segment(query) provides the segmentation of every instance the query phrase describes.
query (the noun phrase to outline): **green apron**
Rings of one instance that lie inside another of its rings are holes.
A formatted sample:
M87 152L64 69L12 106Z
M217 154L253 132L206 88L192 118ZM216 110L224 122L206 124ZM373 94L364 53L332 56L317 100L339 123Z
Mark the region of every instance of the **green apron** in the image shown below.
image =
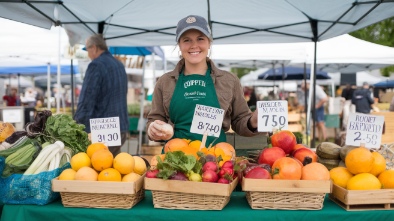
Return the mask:
M173 138L184 138L192 140L202 140L203 135L199 134L191 133L190 130L196 105L197 104L218 108L220 108L220 106L211 76L210 75L210 66L205 75L206 76L195 74L185 76L182 70L180 74L170 103L169 112L170 118L174 125L174 134ZM222 128L219 138L213 144L213 145L220 142L226 142L226 135ZM213 136L208 136L206 143L207 147L217 138Z

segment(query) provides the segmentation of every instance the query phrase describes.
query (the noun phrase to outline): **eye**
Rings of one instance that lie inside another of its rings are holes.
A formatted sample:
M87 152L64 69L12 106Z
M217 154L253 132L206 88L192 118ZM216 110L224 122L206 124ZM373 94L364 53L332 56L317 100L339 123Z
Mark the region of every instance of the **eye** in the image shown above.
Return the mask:
M198 40L200 41L204 41L206 39L203 37L199 37Z

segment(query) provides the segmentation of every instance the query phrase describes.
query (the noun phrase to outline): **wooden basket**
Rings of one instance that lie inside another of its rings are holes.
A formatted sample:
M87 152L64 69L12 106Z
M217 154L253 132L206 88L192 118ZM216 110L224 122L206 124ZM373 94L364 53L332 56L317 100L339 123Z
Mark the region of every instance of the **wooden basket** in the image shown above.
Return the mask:
M145 178L145 189L152 191L152 193L154 208L172 209L189 210L221 210L226 206L230 199L231 194L238 182L237 177L231 184L226 184L202 182L167 180L151 178Z
M144 198L145 193L143 187L143 183L145 175L143 175L135 182L115 182L93 181L60 180L56 178L52 180L52 191L56 192L60 192L62 202L65 207L75 207L98 208L121 209L129 209L131 208Z
M348 190L341 187L335 184L333 186L332 192L330 195L330 199L346 210L349 211L372 210L394 210L394 189L369 190Z
M242 184L242 188L246 193L247 200L252 209L271 209L294 210L318 210L322 209L325 196L325 194L331 192L331 181L307 180L279 180L257 179L253 179L243 178Z

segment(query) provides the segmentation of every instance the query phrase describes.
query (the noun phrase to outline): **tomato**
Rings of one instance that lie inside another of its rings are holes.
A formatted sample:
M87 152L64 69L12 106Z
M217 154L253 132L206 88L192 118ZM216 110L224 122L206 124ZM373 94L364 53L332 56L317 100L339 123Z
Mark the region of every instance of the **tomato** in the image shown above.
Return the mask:
M295 159L288 157L284 157L275 161L272 167L272 177L273 179L294 180L299 180L301 179L302 171L302 166Z

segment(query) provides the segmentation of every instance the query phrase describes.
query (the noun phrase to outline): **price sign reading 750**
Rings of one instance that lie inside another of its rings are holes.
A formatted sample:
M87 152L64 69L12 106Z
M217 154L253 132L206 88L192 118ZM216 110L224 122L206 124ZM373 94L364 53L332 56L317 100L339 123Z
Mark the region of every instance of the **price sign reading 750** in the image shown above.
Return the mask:
M259 101L257 102L258 114L258 131L261 132L272 132L274 128L277 129L288 129L288 106L287 101Z

